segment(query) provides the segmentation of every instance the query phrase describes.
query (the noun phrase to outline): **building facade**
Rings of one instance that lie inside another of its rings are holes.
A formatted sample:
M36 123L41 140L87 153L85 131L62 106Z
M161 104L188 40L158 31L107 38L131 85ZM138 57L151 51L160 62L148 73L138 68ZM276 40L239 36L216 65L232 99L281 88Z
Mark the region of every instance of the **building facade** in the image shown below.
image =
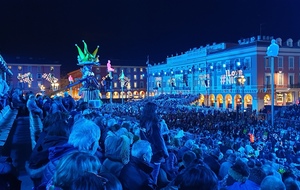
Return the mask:
M28 59L22 59L17 57L7 61L7 67L15 74L7 77L7 82L12 89L19 88L25 93L31 91L34 93L44 92L48 94L59 89L60 76L60 72L61 64L50 63L43 60Z
M242 40L239 40L237 44L227 43L213 44L198 48L194 48L175 56L167 57L166 62L148 65L149 87L149 92L151 96L162 94L186 93L199 94L199 104L221 108L243 109L248 108L258 110L262 108L266 105L271 105L271 64L270 60L266 55L267 48L273 38L268 36L258 36ZM274 105L281 106L297 103L300 96L300 40L295 42L291 39L287 39L284 43L279 37L275 40L280 47L278 57L274 57L274 74L275 94Z
M8 67L6 62L0 53L0 75L4 78L2 79L7 80L7 78L12 76L13 74L12 72Z
M112 91L112 99L137 99L144 98L146 95L147 84L146 71L146 66L112 66L114 70L112 73L112 80L109 80L107 69L106 65L101 65L99 66L93 66L92 70L94 74L96 79L99 83L101 88L100 91L100 97L103 99L109 99ZM81 86L81 84L78 84L69 89L71 94L75 99L79 99L80 97L78 93ZM82 78L82 74L80 69L68 73L68 75L73 77L74 83ZM123 89L120 82L119 78L122 72L122 69L125 76L125 83ZM110 83L112 88L110 92Z

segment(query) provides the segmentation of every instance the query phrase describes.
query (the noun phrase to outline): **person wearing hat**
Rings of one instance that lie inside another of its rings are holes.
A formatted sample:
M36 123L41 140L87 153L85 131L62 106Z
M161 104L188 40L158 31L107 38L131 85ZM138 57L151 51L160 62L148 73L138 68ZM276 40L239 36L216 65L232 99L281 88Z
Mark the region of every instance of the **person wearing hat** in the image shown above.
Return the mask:
M226 186L229 187L235 183L235 182L239 182L244 183L248 179L250 172L248 167L246 163L239 159L237 159L235 163L229 168L228 173L227 180L225 176L226 184Z

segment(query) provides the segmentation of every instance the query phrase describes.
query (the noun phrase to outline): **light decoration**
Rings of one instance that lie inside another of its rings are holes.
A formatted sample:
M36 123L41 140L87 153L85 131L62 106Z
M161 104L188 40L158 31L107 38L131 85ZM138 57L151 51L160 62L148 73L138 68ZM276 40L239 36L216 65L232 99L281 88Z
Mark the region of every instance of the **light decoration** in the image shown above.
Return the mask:
M82 41L84 45L84 47L83 52L80 47L76 44L74 45L77 47L78 53L79 54L77 58L78 58L78 62L79 64L77 65L84 65L89 64L98 65L99 60L99 56L97 56L97 54L99 46L97 46L95 50L91 54L88 50L88 49L87 45L83 39Z
M122 69L122 73L121 73L119 78L121 85L121 87L127 87L130 82L130 79L124 75L124 73Z
M42 79L43 78L48 81L52 84L57 83L58 82L58 78L54 77L55 76L51 73L47 73L49 74L45 73L42 75Z
M29 71L28 73L22 74L19 73L17 77L18 80L23 83L28 83L28 87L29 85L30 87L33 80L32 75Z

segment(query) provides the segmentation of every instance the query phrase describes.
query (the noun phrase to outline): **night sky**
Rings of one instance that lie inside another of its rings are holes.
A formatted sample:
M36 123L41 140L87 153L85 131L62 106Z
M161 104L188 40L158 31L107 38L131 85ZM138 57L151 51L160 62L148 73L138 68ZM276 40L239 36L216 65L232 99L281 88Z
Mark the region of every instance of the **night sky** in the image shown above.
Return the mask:
M101 60L113 59L141 61L143 64L149 54L151 62L162 62L170 55L186 51L192 48L208 44L224 42L236 42L242 38L247 38L261 34L277 37L281 37L284 41L290 37L296 41L300 38L300 0L192 0L121 0L117 1L111 0L9 0L2 0L0 4L0 53L4 56L42 57L52 61L59 61L62 65L62 70L69 71L77 68L77 51L74 45L77 44L82 47L82 40L86 41L91 53L99 45L99 53ZM107 63L102 60L102 64Z

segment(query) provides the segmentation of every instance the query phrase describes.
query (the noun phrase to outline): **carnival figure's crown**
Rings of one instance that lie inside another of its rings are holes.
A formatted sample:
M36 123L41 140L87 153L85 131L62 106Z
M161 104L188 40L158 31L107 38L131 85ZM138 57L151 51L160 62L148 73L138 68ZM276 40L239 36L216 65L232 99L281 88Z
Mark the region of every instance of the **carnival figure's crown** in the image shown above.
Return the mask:
M99 46L98 45L96 49L95 49L93 53L89 53L87 46L87 45L83 39L82 41L84 44L84 50L83 52L77 44L74 45L78 48L77 49L79 54L78 56L78 60L79 64L97 64L99 61L99 56L96 55L98 51Z

